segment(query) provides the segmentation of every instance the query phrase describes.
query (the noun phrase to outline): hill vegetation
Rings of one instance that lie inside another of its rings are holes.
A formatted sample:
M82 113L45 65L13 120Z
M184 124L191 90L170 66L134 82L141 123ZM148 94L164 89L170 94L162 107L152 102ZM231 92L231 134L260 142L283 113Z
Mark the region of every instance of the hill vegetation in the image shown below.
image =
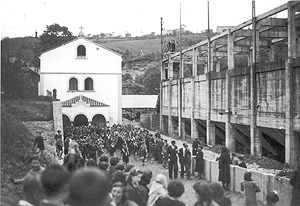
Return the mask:
M27 126L26 122L38 121L47 122L53 120L52 111L52 102L46 101L29 100L23 99L19 100L2 98L1 103L1 197L1 205L15 205L22 194L21 186L16 186L11 183L10 178L22 178L30 170L29 159L32 154L32 149L34 137L36 134Z

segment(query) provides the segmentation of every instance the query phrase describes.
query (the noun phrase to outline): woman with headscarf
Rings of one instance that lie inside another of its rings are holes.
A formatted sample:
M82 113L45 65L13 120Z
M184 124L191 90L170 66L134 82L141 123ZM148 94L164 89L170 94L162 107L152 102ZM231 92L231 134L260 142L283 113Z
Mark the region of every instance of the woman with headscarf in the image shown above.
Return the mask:
M130 200L131 200L138 204L140 206L143 204L142 197L139 190L138 191L138 186L141 179L141 177L143 173L138 169L132 168L129 173L127 177L127 185L125 190L129 201Z
M213 201L212 198L210 191L209 185L206 183L198 181L193 184L193 189L194 189L197 200L197 202L193 205L196 206L217 206L218 204Z
M229 190L230 176L230 155L227 148L226 147L222 147L221 152L221 154L219 158L218 157L219 167L219 178L218 180L222 182L222 185L225 190Z
M167 178L166 176L162 174L157 174L159 175L156 175L155 181L153 181L151 186L150 188L149 195L147 203L147 206L154 206L157 199L162 196L166 196L167 194L167 189L166 191L167 185Z
M143 171L143 176L142 174L141 179L138 186L137 187L137 188L139 191L141 195L143 203L142 206L146 206L146 205L148 198L149 192L149 188L146 186L150 183L152 176L152 172L149 170L145 170L147 171Z
M256 193L261 191L256 182L252 180L252 173L250 172L246 172L244 175L244 180L245 181L241 182L241 191L244 191L244 206L257 206L258 204L256 198Z
M116 206L139 206L136 203L128 199L125 193L125 183L123 182L115 182L112 186L111 195L114 202Z
M202 146L200 146L197 150L196 157L196 161L195 172L198 172L196 179L197 177L199 181L203 176L204 164L204 160L203 155L204 157L202 150Z

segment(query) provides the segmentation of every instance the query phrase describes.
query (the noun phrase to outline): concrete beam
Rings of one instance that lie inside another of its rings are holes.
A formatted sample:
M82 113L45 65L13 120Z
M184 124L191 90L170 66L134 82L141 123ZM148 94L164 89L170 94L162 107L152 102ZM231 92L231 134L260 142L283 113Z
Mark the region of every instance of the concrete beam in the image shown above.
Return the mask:
M285 18L265 18L267 19L262 19L262 20L258 22L260 26L267 26L282 27L286 27L287 25L287 19Z
M286 31L263 31L265 32L261 32L259 35L260 38L287 38L288 36L288 32Z

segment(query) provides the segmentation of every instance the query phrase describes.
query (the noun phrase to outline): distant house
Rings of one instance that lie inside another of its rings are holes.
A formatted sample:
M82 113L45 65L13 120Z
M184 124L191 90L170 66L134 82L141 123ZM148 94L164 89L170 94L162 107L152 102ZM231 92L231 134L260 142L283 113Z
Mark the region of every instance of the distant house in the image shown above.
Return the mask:
M118 53L108 49L82 36L51 50L44 52L41 56L39 95L46 95L55 89L57 96L62 102L62 109L64 126L69 125L86 125L107 123L109 125L116 123L122 123L122 56Z
M130 33L126 33L125 36L127 38L131 38L131 34Z
M123 117L124 117L128 119L138 119L140 118L140 114L145 113L151 113L156 112L157 103L158 99L158 95L122 95L122 109Z
M173 34L173 30L163 30L162 33L162 35L172 35Z

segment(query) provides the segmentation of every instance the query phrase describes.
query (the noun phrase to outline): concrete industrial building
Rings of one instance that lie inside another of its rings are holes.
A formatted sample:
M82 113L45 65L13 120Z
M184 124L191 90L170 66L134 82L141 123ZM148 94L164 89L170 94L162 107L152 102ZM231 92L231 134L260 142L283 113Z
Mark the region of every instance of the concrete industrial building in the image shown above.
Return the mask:
M203 137L209 145L224 144L232 151L238 151L240 147L245 149L245 153L250 153L255 156L262 156L264 152L278 157L282 156L284 161L293 166L296 164L296 158L300 153L300 26L300 1L291 1L260 15L253 18L210 38L209 40L202 41L180 52L165 54L169 56L163 60L161 75L161 105L160 128L163 133L173 136L177 132L179 137L184 138L190 136L194 138ZM247 60L245 66L236 66L238 58ZM286 18L275 18L278 13ZM281 54L276 50L281 47Z

